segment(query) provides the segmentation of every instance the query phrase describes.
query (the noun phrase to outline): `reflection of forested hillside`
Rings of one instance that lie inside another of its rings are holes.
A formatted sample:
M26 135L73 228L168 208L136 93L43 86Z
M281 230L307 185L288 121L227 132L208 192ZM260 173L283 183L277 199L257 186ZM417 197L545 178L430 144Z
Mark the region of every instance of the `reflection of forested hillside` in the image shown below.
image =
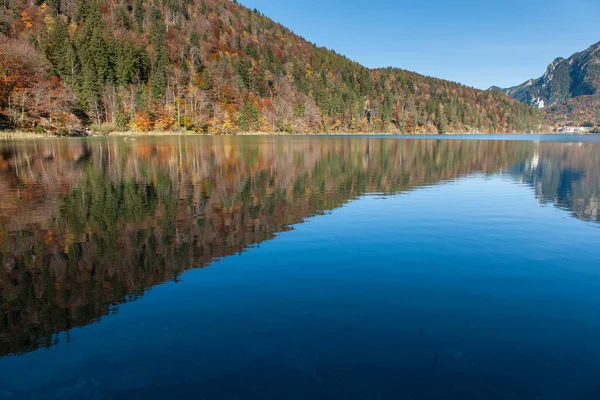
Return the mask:
M495 172L533 157L534 145L526 142L347 139L199 138L166 138L131 141L118 140L63 141L59 140L0 145L0 305L4 313L0 321L0 354L19 353L54 344L58 333L91 323L116 310L117 304L138 298L150 287L175 278L185 270L206 266L217 258L235 254L254 244L267 240L306 218L337 207L359 195L376 192L395 193L480 171L486 173Z
M559 207L572 212L576 218L587 221L600 221L600 145L589 143L583 144L545 143L541 142L532 158L511 168L511 173L523 182L534 186L536 195L542 203L552 203Z

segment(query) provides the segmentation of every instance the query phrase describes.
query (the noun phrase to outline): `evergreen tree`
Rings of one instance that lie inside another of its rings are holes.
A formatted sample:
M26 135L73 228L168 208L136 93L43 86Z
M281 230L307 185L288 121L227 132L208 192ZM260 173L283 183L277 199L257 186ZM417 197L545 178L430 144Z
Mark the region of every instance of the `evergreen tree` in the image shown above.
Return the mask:
M275 60L274 54L270 46L268 46L267 49L265 56L265 66L267 70L274 72L274 68Z
M205 69L203 73L202 82L202 89L205 90L210 90L211 88L211 79L210 74L208 69Z
M156 54L151 79L151 95L154 100L159 99L165 96L167 84L167 72L169 64L169 59L165 47L166 27L162 21L162 17L159 9L154 6L151 11L150 20L150 38Z
M45 3L47 5L47 9L52 16L55 16L60 14L62 10L61 9L61 0L46 0Z
M124 128L128 125L129 121L128 117L124 111L121 97L117 97L116 104L116 109L115 122L118 127Z
M447 127L447 119L444 110L438 106L436 110L436 125L438 129L438 133L443 134L441 133L446 133Z
M237 70L246 89L250 89L250 69L252 66L252 64L250 60L243 59L238 63L238 67Z
M134 15L136 23L137 30L141 33L143 30L144 13L143 6L143 0L135 0L134 5Z
M168 58L165 51L161 48L157 56L157 59L155 63L154 69L151 76L151 95L153 99L158 99L163 98L166 92L167 80Z
M120 26L127 30L131 29L131 22L128 14L126 10L123 6L118 7L117 16L118 18Z
M258 59L259 58L259 54L258 51L254 45L250 43L248 43L245 50L246 54L254 58L254 59Z
M238 127L239 125L241 131L244 132L249 132L249 124L247 116L243 113L240 113L238 120Z
M53 67L54 74L68 83L73 84L77 76L78 66L77 58L75 49L70 39L67 25L62 18L57 18L54 23L46 48L46 55Z
M257 107L250 101L248 101L244 107L244 111L253 129L257 129L258 128L258 124L260 117L260 113Z
M196 48L200 48L200 44L198 35L196 31L197 30L192 30L191 35L190 33L189 41L191 46Z

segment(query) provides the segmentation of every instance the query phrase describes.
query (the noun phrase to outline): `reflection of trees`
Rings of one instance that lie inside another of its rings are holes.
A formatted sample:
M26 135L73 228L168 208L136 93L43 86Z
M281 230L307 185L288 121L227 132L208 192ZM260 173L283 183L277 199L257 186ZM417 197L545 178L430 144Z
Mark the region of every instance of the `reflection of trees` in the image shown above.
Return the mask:
M0 354L24 352L53 344L57 333L92 323L115 309L119 303L136 299L152 286L175 278L185 270L206 266L217 258L239 253L249 246L266 240L308 217L337 207L359 195L372 192L395 193L476 172L494 172L531 157L533 145L525 142L504 142L349 139L190 138L186 139L148 139L135 142L113 141L57 141L25 143L19 146L5 145L0 162L1 187L0 192L1 249L0 298L4 318L0 318Z
M572 212L576 218L587 221L600 221L600 145L589 143L584 145L576 144L540 143L534 156L520 164L511 168L511 172L523 182L534 187L536 195L542 203L552 203L559 207Z

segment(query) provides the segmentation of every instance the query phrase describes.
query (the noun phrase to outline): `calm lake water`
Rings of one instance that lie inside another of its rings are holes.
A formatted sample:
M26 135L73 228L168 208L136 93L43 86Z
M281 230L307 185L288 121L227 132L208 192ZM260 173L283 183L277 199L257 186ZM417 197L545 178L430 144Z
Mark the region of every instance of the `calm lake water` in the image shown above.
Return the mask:
M600 399L600 145L596 137L516 137L429 139L314 137L172 137L168 138L43 140L0 143L0 399L561 399Z

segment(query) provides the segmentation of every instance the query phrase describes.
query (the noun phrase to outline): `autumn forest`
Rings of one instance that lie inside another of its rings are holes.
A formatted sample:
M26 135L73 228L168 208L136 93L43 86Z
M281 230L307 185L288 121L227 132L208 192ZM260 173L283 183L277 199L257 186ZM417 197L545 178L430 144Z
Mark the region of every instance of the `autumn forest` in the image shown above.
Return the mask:
M99 132L120 131L163 131L178 130L214 134L233 134L244 132L324 133L348 132L442 133L447 132L530 132L540 130L541 113L496 91L484 91L394 68L370 70L335 52L310 43L260 13L228 0L46 0L1 0L0 5L0 128L30 130L42 133L71 134L87 127Z

